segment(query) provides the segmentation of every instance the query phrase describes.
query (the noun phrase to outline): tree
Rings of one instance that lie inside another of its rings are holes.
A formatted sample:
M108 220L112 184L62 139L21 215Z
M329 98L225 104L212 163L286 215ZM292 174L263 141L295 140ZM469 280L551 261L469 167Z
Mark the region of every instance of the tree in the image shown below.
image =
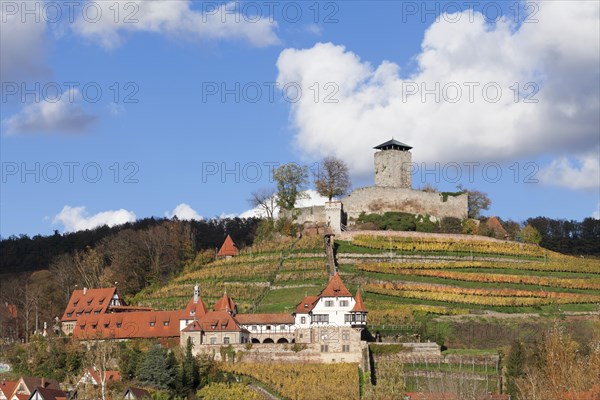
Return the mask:
M468 218L478 219L482 210L488 210L492 202L486 193L477 190L473 190L463 189L462 186L457 187L468 195Z
M277 198L275 194L275 189L269 188L265 188L257 190L251 193L251 197L247 200L251 206L258 208L265 212L267 219L272 220L273 218L275 209L277 205Z
M512 344L509 356L507 362L507 391L512 397L516 399L517 390L516 385L516 380L522 377L524 372L523 373L524 359L525 357L523 348L520 342L517 340Z
M520 235L522 241L528 243L538 244L540 243L542 238L540 232L531 225L527 224L521 231Z
M164 349L159 346L153 346L146 354L144 359L139 366L138 377L141 384L164 390L170 389L174 386L176 375L175 367L172 360L172 355L168 354L166 349Z
M192 352L193 346L190 338L188 338L185 352L182 356L181 364L178 373L178 391L180 395L187 396L195 392L199 384L199 367L197 361L194 357Z
M306 166L302 166L292 163L288 163L275 169L273 176L277 184L277 206L286 210L292 210L294 207L297 200L304 197L303 193L301 192L306 186L308 182L308 174Z
M102 256L93 248L87 247L85 251L76 251L74 258L75 267L86 288L96 288L100 287L100 278L105 266Z
M86 354L86 363L88 367L96 371L100 382L98 382L100 388L102 400L106 399L106 388L109 376L107 372L114 369L119 355L119 349L118 344L110 340L97 340Z
M331 201L333 197L343 196L343 195L347 194L351 186L351 183L347 165L340 159L333 157L325 157L321 162L319 166L319 170L317 174L317 179L315 183L317 192Z

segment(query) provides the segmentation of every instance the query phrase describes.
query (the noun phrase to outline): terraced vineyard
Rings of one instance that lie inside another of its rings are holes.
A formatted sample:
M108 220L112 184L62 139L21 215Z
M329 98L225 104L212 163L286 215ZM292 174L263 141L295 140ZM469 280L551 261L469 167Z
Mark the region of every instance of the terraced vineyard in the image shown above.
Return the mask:
M134 303L159 309L175 309L185 307L193 292L193 287L198 283L202 297L209 307L219 299L225 291L234 298L240 312L282 312L288 310L301 300L305 292L316 295L328 279L324 249L321 237L313 236L294 241L286 239L277 242L265 243L246 249L237 257L226 259L220 259L204 265L196 265L173 279L166 285L159 288L151 288L141 292L133 299Z
M336 243L338 259L345 260L338 267L346 284L353 293L361 286L370 311L369 320L373 325L380 325L410 322L415 314L459 315L482 310L509 312L553 312L561 310L595 311L600 303L600 261L566 256L543 249L538 246L469 236L448 238L423 235L415 237L396 237L371 235L354 235L351 241L340 241ZM233 297L241 312L291 312L296 304L306 295L317 295L327 282L328 275L322 237L314 236L295 240L287 239L258 245L244 250L239 257L218 260L204 265L196 265L175 278L167 285L142 292L134 299L134 303L161 309L183 308L191 296L194 284L199 283L202 296L209 306L219 299L225 290Z

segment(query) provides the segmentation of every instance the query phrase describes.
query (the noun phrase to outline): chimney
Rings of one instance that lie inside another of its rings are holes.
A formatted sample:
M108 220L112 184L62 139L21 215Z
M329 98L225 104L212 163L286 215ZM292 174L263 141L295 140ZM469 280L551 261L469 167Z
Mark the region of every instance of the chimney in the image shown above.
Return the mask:
M84 287L83 290L83 294L86 295L88 289L86 288L88 287Z
M199 299L199 287L197 283L194 288L194 304L197 304Z
M47 387L46 386L45 378L43 376L41 379L41 387L43 388Z

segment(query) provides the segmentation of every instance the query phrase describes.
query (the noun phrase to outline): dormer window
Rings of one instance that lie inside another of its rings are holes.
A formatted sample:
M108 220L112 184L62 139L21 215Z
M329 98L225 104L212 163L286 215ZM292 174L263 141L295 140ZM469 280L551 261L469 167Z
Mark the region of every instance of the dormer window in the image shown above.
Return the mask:
M74 307L76 307L78 303L78 301L75 301L73 304Z
M308 308L308 304L306 302L304 305L305 310L306 309Z
M109 323L104 323L104 328L108 328L109 327Z
M155 323L156 322L153 321L149 322L149 325L152 327L156 326L155 325Z
M169 326L169 321L164 321L163 324L163 326Z
M104 300L100 300L98 304L101 305L103 305Z
M212 324L211 327L212 329L216 329L217 325L216 324Z
M116 327L119 328L121 328L122 324L123 323L116 323Z
M221 325L221 329L226 329L227 325L227 323L224 323Z
M67 313L67 317L72 317L73 313Z
M81 312L77 312L76 315L78 317L82 315L82 313Z

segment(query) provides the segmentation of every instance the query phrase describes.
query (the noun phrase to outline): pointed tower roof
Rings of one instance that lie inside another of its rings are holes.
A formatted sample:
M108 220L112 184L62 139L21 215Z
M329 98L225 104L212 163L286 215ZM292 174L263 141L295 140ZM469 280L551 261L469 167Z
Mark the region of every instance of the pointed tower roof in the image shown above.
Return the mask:
M381 150L398 150L407 151L411 149L412 149L412 147L404 143L398 141L392 138L392 139L375 147L374 148L374 149Z
M352 297L352 295L348 289L347 289L337 271L330 279L326 287L324 288L319 297Z
M234 256L238 255L238 250L230 235L227 235L227 236L217 255L220 256Z
M362 297L359 289L356 294L355 299L355 305L351 311L352 312L367 312L367 310L362 299Z
M185 317L193 317L200 318L208 312L208 308L200 296L196 303L195 298L191 298L186 307L185 311Z
M216 303L213 309L215 311L221 311L234 312L235 310L235 304L231 298L230 299L225 291L224 294L222 298Z

